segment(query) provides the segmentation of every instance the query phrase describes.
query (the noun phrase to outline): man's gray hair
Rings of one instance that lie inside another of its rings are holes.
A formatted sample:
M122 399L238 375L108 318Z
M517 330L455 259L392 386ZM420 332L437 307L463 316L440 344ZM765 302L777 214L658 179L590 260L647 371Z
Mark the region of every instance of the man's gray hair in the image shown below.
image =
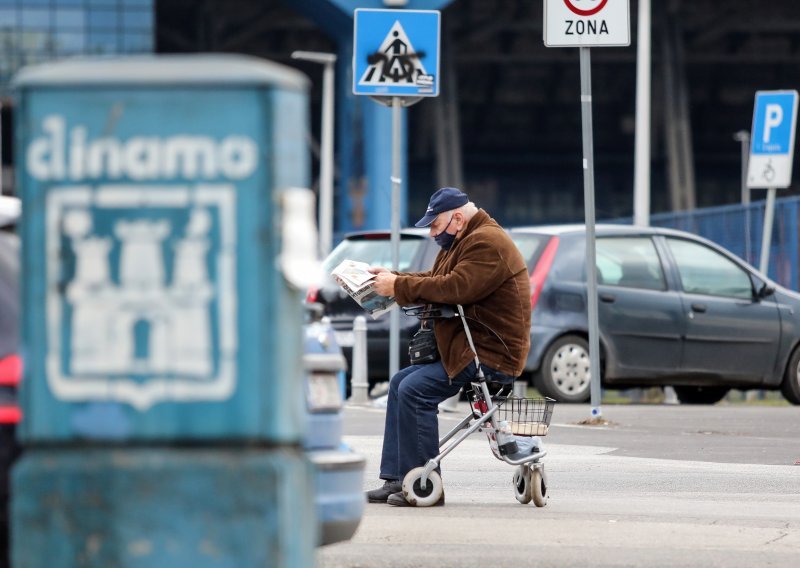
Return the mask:
M459 211L464 215L467 220L471 219L474 214L478 212L478 209L474 203L475 202L469 202L456 209L456 211Z

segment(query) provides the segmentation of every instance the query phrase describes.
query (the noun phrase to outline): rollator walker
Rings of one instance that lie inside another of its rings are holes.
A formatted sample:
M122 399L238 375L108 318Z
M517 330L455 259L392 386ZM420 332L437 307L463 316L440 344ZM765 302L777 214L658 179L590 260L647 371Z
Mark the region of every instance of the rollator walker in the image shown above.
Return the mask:
M514 496L522 505L532 502L538 507L544 507L548 502L547 479L542 459L546 454L539 439L547 434L552 416L555 400L548 398L518 398L510 395L513 391L513 385L503 385L493 394L481 368L479 359L462 306L456 305L457 313L463 324L478 372L467 391L471 412L439 441L440 453L425 464L408 472L402 481L402 490L409 503L422 507L431 506L437 503L443 494L443 486L441 477L437 470L445 456L476 431L481 431L486 434L494 456L498 459L516 467L513 476ZM416 316L421 320L454 317L456 313L451 306L415 306L403 308L406 314Z

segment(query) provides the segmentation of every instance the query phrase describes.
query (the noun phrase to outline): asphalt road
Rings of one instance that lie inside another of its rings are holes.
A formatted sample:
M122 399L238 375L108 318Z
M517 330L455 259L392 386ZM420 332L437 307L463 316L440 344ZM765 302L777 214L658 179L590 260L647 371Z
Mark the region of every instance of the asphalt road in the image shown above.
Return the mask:
M353 540L319 549L318 567L379 567L664 566L797 566L800 562L800 465L793 465L800 460L800 407L627 405L602 407L606 426L586 426L579 423L591 415L587 405L557 405L549 435L545 438L549 501L545 508L518 504L511 483L513 467L493 458L484 436L478 433L461 444L442 462L447 505L434 508L400 508L370 504ZM346 441L368 458L364 489L376 488L384 410L368 407L348 407L346 414ZM462 414L441 413L440 430L447 431Z

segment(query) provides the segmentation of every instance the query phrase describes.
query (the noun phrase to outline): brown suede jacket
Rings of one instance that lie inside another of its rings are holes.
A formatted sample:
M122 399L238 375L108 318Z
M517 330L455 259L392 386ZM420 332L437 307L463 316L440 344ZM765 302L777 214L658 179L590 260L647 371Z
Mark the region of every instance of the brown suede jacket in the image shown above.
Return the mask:
M506 232L484 210L479 210L458 236L449 251L440 251L430 271L421 273L399 273L395 283L395 298L400 305L433 304L462 304L481 363L502 373L515 377L522 374L530 346L530 284L526 265L520 253ZM435 321L434 330L443 365L451 379L475 360L471 350L460 317Z

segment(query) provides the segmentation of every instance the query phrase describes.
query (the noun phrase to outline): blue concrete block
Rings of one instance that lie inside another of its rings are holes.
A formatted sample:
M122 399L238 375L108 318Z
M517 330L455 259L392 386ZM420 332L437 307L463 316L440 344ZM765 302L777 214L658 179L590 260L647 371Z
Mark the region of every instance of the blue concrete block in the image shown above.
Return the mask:
M15 567L87 566L132 568L267 567L301 568L314 565L314 544L318 541L317 524L309 495L313 492L313 469L299 449L233 448L135 448L119 449L71 447L27 450L14 469L12 483L12 560Z

